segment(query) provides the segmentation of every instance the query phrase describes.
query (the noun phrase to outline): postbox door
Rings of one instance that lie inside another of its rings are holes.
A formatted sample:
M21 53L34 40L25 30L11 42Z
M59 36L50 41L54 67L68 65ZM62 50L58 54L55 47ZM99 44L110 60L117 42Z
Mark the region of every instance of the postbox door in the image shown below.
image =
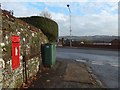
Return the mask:
M12 69L14 70L20 66L20 43L18 42L12 42Z

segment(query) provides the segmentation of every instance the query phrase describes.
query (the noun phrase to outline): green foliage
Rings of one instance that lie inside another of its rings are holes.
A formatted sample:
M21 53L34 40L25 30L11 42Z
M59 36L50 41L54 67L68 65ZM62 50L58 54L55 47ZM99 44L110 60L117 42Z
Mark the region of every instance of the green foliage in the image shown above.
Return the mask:
M42 31L48 38L50 42L55 42L57 40L58 34L58 24L54 21L50 19L44 17L36 16L31 16L33 17L19 18L20 19L38 28L42 30Z

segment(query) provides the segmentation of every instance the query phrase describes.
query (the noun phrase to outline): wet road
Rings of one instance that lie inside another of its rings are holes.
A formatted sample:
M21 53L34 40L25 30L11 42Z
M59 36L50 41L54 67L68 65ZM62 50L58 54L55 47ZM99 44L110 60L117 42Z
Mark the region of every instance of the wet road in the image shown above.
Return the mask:
M57 48L57 57L61 58L65 58L69 60L70 59L76 60L78 62L84 62L91 67L94 73L102 82L106 87L111 88L118 88L118 51L112 50L105 50L85 48L78 48L80 49L74 48L75 49L71 48Z

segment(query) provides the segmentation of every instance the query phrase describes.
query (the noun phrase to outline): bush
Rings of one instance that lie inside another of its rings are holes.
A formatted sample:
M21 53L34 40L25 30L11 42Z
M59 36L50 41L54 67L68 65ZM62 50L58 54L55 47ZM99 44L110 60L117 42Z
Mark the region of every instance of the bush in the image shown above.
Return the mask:
M58 24L54 21L50 19L44 17L36 16L32 16L32 17L18 18L38 28L42 30L42 31L48 38L50 42L55 42L57 40L58 34Z

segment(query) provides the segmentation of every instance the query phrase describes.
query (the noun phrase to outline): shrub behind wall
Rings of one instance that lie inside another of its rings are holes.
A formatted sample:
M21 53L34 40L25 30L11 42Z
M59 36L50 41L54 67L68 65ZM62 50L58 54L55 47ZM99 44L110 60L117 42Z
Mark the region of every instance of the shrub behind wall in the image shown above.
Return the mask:
M33 16L31 17L19 18L22 20L36 27L41 29L44 34L48 37L49 41L54 42L57 40L58 34L58 24L54 21L50 19L43 17L37 16Z

